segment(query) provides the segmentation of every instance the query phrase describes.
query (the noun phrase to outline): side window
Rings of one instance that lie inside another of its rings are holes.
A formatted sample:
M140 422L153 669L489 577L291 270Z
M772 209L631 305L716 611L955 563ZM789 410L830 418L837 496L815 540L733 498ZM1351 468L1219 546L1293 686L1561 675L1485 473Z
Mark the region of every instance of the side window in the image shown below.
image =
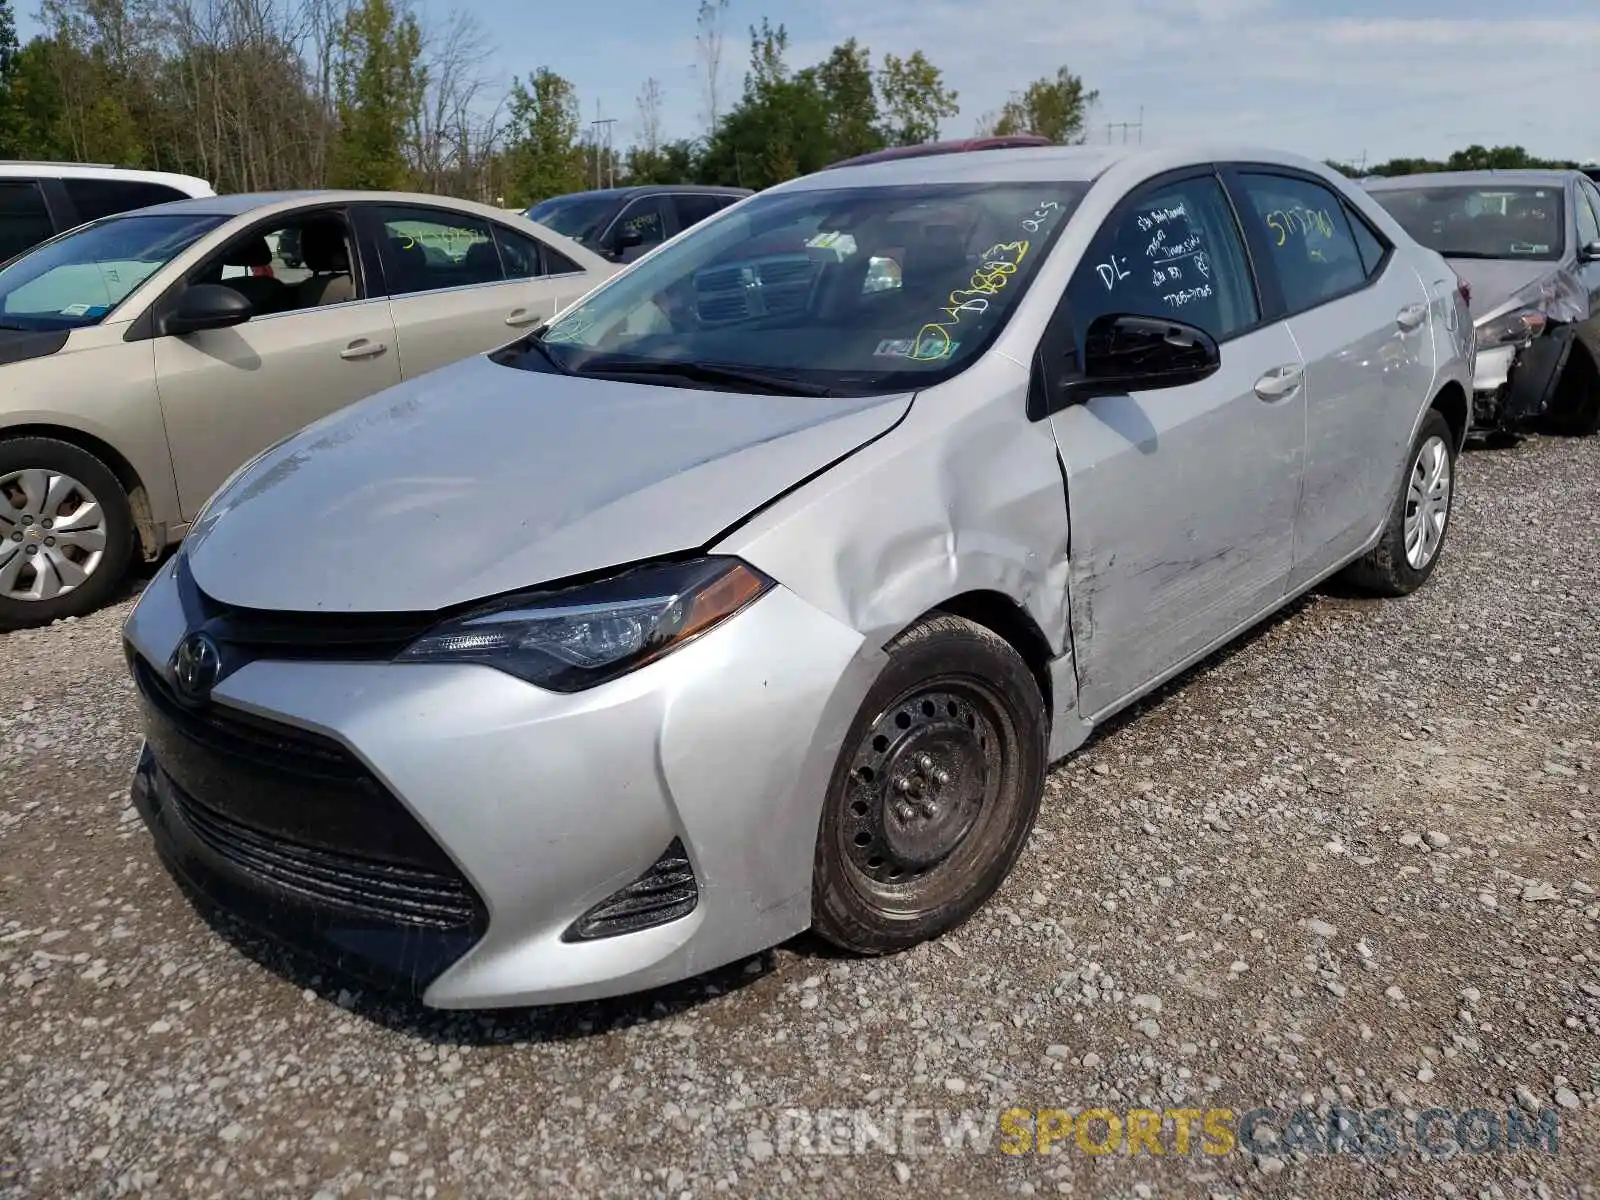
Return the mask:
M1594 205L1594 188L1581 185L1578 190L1578 201L1575 213L1578 236L1578 249L1600 240L1600 214Z
M87 222L121 212L186 198L184 193L168 186L134 180L75 178L63 178L62 183L81 221Z
M53 236L54 229L41 192L33 182L2 182L0 186L0 263Z
M1260 315L1247 259L1232 211L1217 178L1207 175L1159 187L1124 204L1099 231L1069 288L1068 298L1080 339L1093 319L1109 313L1172 318L1198 326L1220 340L1254 324Z
M550 246L544 245L542 249L547 274L552 275L575 273L581 273L584 269L576 263Z
M358 275L352 268L352 239L348 223L341 213L318 212L250 231L233 238L190 277L190 283L222 283L248 298L256 316L269 316L362 299Z
M1245 194L1241 215L1246 222L1255 222L1280 281L1289 315L1303 312L1364 284L1368 273L1340 197L1318 183L1290 176L1242 173L1239 178Z
M678 219L678 228L686 229L704 220L720 210L730 202L730 197L711 194L690 194L686 193L672 196Z
M642 253L645 248L653 247L664 240L664 222L662 218L660 197L648 196L632 202L618 217L613 227L613 237L623 229L636 229L641 235L640 249L634 253Z
M1388 248L1386 244L1360 214L1347 206L1346 214L1350 224L1365 275L1369 279L1374 276Z
M471 217L425 209L407 209L384 206L376 209L389 294L395 296L440 289L500 282L506 278L488 223Z
M535 240L497 225L493 229L494 240L498 248L507 279L522 279L536 277L544 273L541 262L541 247Z

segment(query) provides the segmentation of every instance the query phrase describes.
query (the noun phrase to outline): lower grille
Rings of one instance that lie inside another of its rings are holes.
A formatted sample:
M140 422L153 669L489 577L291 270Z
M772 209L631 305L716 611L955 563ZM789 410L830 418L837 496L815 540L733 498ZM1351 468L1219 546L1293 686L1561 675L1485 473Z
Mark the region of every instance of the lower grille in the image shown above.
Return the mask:
M564 932L563 940L567 942L592 940L634 932L679 919L693 911L698 901L697 880L681 840L675 839L653 865L636 880L593 907Z
M254 884L338 910L352 918L396 926L434 930L482 929L488 919L480 897L443 849L365 764L335 740L214 703L195 708L182 703L147 660L134 656L133 672L146 715L146 740L162 780L168 810L203 849Z
M403 925L437 929L454 929L475 924L481 910L476 896L464 879L289 842L260 833L197 800L173 784L168 790L172 813L182 820L200 843L238 869L285 890L319 902L333 904L362 915Z

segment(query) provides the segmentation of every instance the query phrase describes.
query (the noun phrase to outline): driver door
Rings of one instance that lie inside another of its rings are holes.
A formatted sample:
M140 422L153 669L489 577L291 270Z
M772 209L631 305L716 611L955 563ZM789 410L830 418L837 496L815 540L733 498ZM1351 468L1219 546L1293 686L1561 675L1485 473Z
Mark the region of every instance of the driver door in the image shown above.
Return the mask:
M1156 180L1125 200L1100 229L1068 289L1066 302L1080 363L1084 332L1095 317L1109 313L1167 317L1201 327L1221 343L1221 369L1198 384L1097 398L1066 407L1050 418L1065 469L1071 522L1070 605L1081 714L1095 719L1223 640L1284 597L1293 559L1294 526L1304 460L1306 412L1299 351L1282 321L1262 322L1261 305L1234 213L1215 174L1207 170Z

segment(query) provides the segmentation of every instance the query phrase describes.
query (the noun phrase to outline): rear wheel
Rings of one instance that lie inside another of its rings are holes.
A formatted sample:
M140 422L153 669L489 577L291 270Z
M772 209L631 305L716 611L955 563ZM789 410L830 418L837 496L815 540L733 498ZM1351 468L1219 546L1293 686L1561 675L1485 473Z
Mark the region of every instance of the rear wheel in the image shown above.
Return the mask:
M1365 556L1351 565L1345 573L1352 583L1383 596L1404 596L1418 589L1434 571L1444 542L1452 509L1456 456L1456 436L1443 415L1436 408L1427 412L1407 459L1407 469L1379 543Z
M842 948L869 955L901 950L960 925L992 895L1011 870L1034 823L1042 793L1046 744L1046 713L1039 687L1018 652L992 631L962 618L941 614L920 622L889 646L889 661L848 733L824 806L814 865L813 926L824 937Z
M0 629L16 629L89 612L107 600L123 576L132 555L134 532L129 500L116 476L101 460L76 445L55 439L27 437L0 441Z

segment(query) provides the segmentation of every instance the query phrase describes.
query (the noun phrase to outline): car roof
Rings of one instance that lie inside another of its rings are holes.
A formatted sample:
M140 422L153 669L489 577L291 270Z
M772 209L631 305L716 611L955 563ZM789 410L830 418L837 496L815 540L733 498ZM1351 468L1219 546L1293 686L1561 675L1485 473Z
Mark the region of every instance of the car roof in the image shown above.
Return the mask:
M1496 184L1508 186L1559 186L1578 173L1565 169L1532 169L1498 170L1488 169L1474 171L1423 173L1401 176L1375 177L1363 182L1368 190L1377 191L1424 186L1479 186L1487 184Z
M307 204L332 204L357 202L414 205L451 208L497 218L513 215L509 210L462 199L423 193L320 189L316 190L240 193L172 201L137 210L138 214L177 213L233 217L259 212L266 214L278 209L287 210Z
M956 139L888 147L839 160L823 169L833 169L875 162L952 153L962 153L985 150L1026 147L1042 147L1054 144L1048 138L1031 134L1014 134Z
M569 200L591 198L620 198L653 193L725 195L742 196L753 194L752 189L738 187L714 185L702 185L642 184L611 188L595 189L552 196L536 202L531 207L553 200Z
M153 183L168 186L193 197L211 196L214 190L209 182L199 177L175 173L120 167L104 164L10 160L0 160L0 178L75 178Z
M1155 175L1170 170L1212 162L1250 162L1297 168L1326 176L1333 174L1325 165L1294 154L1248 145L1196 142L1150 146L1120 145L1034 146L904 157L854 165L839 165L778 185L777 190L818 190L857 186L890 186L921 183L1092 182L1114 168L1127 167L1132 174Z

